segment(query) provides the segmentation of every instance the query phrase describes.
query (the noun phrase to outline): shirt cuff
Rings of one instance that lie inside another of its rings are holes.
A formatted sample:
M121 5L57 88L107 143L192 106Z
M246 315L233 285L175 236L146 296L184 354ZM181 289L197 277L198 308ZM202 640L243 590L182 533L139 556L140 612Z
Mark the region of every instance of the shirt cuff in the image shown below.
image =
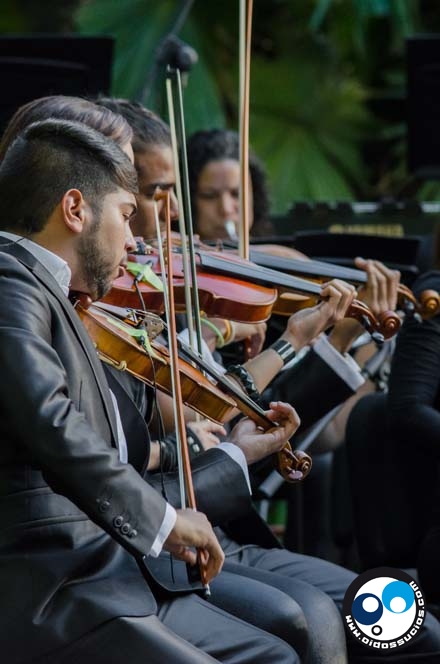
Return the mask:
M232 443L228 442L222 442L217 445L217 449L221 449L233 459L237 463L238 463L242 470L246 480L250 494L252 494L248 468L247 464L246 459L242 450L236 445Z
M177 514L175 509L168 503L167 503L164 517L158 533L156 537L150 550L147 555L149 555L155 558L158 557L163 547L163 545L166 540L174 527L177 518Z
M360 367L352 357L346 353L342 354L333 347L325 334L321 334L312 344L313 351L322 358L350 388L355 391L366 381L361 373Z

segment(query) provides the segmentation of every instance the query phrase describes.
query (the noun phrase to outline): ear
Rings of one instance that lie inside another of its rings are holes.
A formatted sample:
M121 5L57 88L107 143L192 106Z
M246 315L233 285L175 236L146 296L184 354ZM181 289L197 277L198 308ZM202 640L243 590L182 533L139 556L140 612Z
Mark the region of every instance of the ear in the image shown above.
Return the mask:
M71 231L76 234L81 233L86 219L86 207L87 207L82 194L78 189L69 189L64 195L61 204L64 222L69 229Z

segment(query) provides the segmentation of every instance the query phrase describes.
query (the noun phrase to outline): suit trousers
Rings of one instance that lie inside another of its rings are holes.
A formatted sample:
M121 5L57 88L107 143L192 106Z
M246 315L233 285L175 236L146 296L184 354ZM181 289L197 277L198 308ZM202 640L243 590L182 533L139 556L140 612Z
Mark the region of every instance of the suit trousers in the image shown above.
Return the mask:
M284 592L297 602L303 611L308 625L309 633L309 661L314 664L331 664L342 661L343 652L341 646L345 649L345 635L341 617L338 622L334 612L335 606L341 611L346 589L357 575L353 572L327 561L295 553L282 549L265 549L252 545L243 547L228 555L224 567L225 571L250 577ZM347 645L349 662L359 664L374 664L380 662L391 664L421 664L440 660L440 623L431 614L427 613L424 624L417 636L404 648L399 649L395 656L368 648L354 638L347 636ZM333 610L328 604L333 602Z
M135 664L207 664L219 661L229 664L300 664L300 659L292 648L276 637L230 615L193 594L179 597L159 604L158 614L144 617L120 617L107 622L74 643L38 660L29 659L29 664L121 664L128 662Z

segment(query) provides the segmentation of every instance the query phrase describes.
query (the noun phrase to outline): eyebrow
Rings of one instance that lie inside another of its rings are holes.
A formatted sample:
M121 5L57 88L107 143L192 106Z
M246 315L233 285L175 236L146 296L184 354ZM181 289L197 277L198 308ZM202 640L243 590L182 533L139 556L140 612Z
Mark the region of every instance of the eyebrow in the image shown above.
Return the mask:
M174 187L175 186L175 182L167 182L159 181L157 182L153 182L149 184L147 188L149 189L151 188L155 188L159 187L163 189L168 188Z
M234 191L239 189L239 185L233 186L222 186L208 185L204 185L206 186L202 186L198 187L199 190L206 191L213 191L217 192L228 191Z
M131 201L127 201L122 204L125 205L129 206L132 208L131 215L133 215L137 210L138 209L136 204Z
M149 197L153 196L157 189L164 191L172 191L175 187L175 182L170 183L160 182L154 182L142 187L141 185L139 193L145 196Z

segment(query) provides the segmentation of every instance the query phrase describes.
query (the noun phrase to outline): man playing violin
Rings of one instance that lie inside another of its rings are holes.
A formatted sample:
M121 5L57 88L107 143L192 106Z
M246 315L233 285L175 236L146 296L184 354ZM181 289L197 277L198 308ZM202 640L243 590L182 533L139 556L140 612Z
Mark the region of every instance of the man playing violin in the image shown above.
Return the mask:
M163 548L184 561L194 562L193 546L205 550L208 582L221 570L224 556L211 526L203 513L172 508L126 460L126 442L117 404L109 388L95 350L67 296L70 289L86 293L93 299L101 297L118 273L134 243L128 223L136 209L137 177L129 158L114 142L81 123L51 119L30 125L11 145L0 166L0 195L4 211L0 229L0 296L2 380L1 387L2 416L0 577L2 585L1 649L11 664L35 661L58 664L119 662L128 658L132 662L267 662L274 655L278 662L298 662L295 651L275 637L235 619L192 595L157 603L137 565L146 556L156 556ZM282 425L265 435L246 424L240 435L258 441L269 453L281 448L298 426L298 416L289 405L274 404L269 416Z
M310 588L307 592L309 599L309 606L307 610L311 611L313 607L313 613L316 613L315 622L316 627L319 621L319 617L321 614L323 622L324 620L326 625L335 625L338 623L333 623L334 619L332 612L331 604L326 604L321 601L319 606L314 601L317 597L310 593ZM255 592L254 596L261 598L265 584L260 583L259 587L257 582L253 580L252 592ZM287 621L284 626L286 631L293 631L291 626L292 622ZM277 602L281 599L272 586L272 594ZM257 535L257 539L261 539L261 527L259 536L258 533L258 528L253 535ZM237 594L237 585L239 582L238 577L237 580L233 586L233 588ZM341 634L338 627L336 628L335 635L336 637ZM229 601L231 597L231 593L226 594L226 601ZM288 611L291 611L292 607L287 607L285 615L288 615ZM273 546L273 542L268 544L266 540L266 546ZM223 587L223 601L225 598L225 593ZM247 525L252 530L251 526L252 521ZM321 645L325 643L321 638ZM323 632L321 622L321 632ZM331 651L327 651L328 656ZM290 613L290 617L292 617L292 613ZM315 628L315 631L320 631ZM219 577L220 580L223 577ZM315 661L319 661L317 658ZM215 588L214 593L215 595Z
M285 631L289 642L297 644L305 652L307 640L304 617L300 608L282 592L259 582L235 577L232 582L227 574L222 574L220 588L216 590L216 596L221 592L222 600L228 603L233 601L235 614L242 618L250 603L247 598L264 597L264 603L268 610L267 617L257 624L277 633ZM31 122L49 117L58 117L64 119L80 119L90 125L99 127L101 132L109 135L129 152L126 145L130 137L111 112L80 99L60 97L48 97L30 103L20 108L9 125L0 149L0 153L4 155L7 147L19 131ZM196 482L202 475L200 461L211 469L210 473L203 472L203 490L198 493L203 497L200 505L204 506L203 498L213 496L217 498L214 510L207 500L206 507L218 522L227 521L232 513L236 518L247 509L249 494L243 473L236 461L225 459L225 450L217 448L196 460ZM140 418L126 392L110 373L108 378L121 406L124 418L131 414L129 418L132 433L128 442L128 461L141 470L147 453L145 442L148 438L148 433ZM246 456L248 462L255 460L255 445L241 432L235 443L248 450ZM150 448L149 469L159 467L158 445L152 444ZM332 606L330 605L325 619L328 624L333 621L336 629L340 629L340 620L334 609L331 618ZM334 301L329 309L338 305L340 297L335 291L332 295ZM134 431L132 419L137 421ZM119 374L120 379L127 374ZM175 467L169 463L170 469ZM137 454L139 447L141 454Z
M246 520L238 519L223 523L223 531L218 533L226 554L226 567L235 574L277 589L299 603L304 614L310 636L308 656L312 662L343 661L345 654L341 644L344 639L339 622L335 617L333 602L340 607L346 588L355 576L352 572L327 562L279 549L279 543L253 511ZM347 350L360 329L344 324L339 334L333 331L330 341L322 339L308 355L291 369L283 372L271 385L272 393L287 394L295 405L300 402L307 414L307 421L311 423L355 391L363 381L359 373L342 354L335 361L346 365L339 373L330 360ZM143 203L133 223L134 232L147 236L152 231L153 207L152 196L156 188L171 189L174 183L169 136L163 122L139 105L121 100L100 100L102 104L124 115L134 130L133 145L141 190L139 196ZM431 615L413 648L406 649L401 661L416 661L421 652L440 652L440 630ZM282 366L283 362L273 351L267 350L261 375L255 365L263 360L257 358L246 365L260 391ZM220 575L212 585L213 600L232 611L237 610L238 597L233 601L226 591L222 591ZM382 276L375 273L367 295L381 305L384 293ZM365 651L353 641L349 642L350 661L361 661ZM273 628L288 641L292 622L285 618L284 624ZM257 623L266 619L259 614L254 601L254 609L245 614L246 619ZM339 300L346 307L349 300L347 293ZM372 661L380 661L383 656L374 652ZM310 339L303 328L303 343L308 343ZM178 215L175 201L172 206L173 214ZM295 328L295 323L291 321L291 333ZM198 500L204 500L202 490ZM160 151L160 159L154 158Z

